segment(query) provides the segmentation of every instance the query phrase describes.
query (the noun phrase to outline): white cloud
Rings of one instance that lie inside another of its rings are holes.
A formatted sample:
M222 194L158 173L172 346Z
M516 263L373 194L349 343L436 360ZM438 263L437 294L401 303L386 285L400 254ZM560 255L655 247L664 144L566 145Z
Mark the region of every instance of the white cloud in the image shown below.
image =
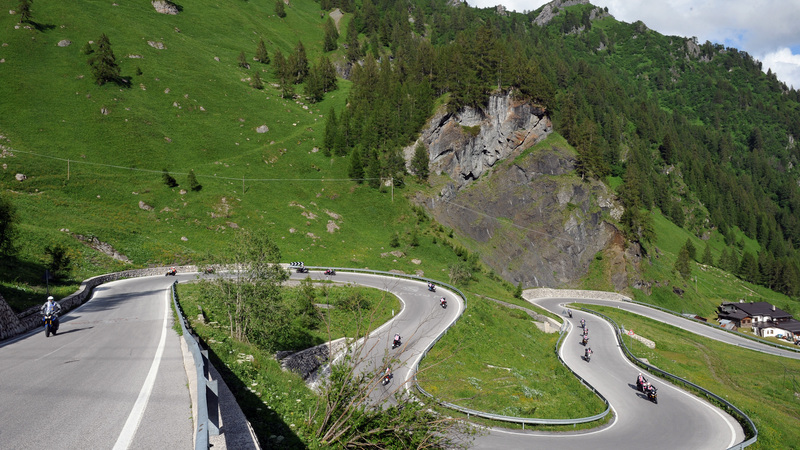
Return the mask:
M664 34L690 37L696 36L701 43L707 40L744 51L761 60L765 71L770 67L780 80L800 89L800 56L800 27L796 24L800 13L800 1L772 0L703 0L592 0L593 5L608 7L610 13L619 20L630 23L641 20L650 28ZM549 2L544 0L467 0L472 6L491 7L502 3L509 9L521 12L535 10ZM793 49L798 54L793 54L787 49Z
M793 54L789 48L782 48L776 51L766 54L762 60L764 70L770 69L777 75L780 80L785 82L788 86L800 89L800 54Z

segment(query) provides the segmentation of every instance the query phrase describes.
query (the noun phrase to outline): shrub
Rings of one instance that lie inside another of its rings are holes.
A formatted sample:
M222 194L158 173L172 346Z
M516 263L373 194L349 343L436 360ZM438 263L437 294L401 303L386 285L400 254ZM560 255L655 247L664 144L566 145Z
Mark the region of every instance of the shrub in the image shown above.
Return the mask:
M162 174L162 179L163 181L168 187L173 188L178 186L178 184L175 178L171 176L167 170L168 169L163 169Z

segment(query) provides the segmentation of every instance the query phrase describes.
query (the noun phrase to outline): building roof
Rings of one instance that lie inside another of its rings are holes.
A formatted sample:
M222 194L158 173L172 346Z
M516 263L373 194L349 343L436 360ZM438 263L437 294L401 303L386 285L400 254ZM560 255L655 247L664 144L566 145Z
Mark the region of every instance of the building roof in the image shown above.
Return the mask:
M772 322L770 326L774 328L784 330L796 334L800 333L800 321L793 319L788 320L779 322Z
M744 312L739 310L735 310L735 311L728 313L722 312L718 313L718 317L728 319L740 321L745 318L750 316Z
M783 318L792 318L791 314L784 311L767 302L752 302L748 303L729 303L733 306L747 314L749 316L768 316L774 319Z

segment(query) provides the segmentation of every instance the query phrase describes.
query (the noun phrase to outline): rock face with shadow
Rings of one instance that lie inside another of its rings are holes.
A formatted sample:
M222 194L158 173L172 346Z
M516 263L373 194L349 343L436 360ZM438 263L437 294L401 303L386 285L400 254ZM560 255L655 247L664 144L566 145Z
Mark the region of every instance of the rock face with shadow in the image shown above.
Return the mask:
M457 113L441 113L434 116L429 122L429 126L423 131L418 143L422 143L428 150L431 163L431 172L448 174L457 184L459 188L480 177L495 165L516 150L527 148L544 139L552 132L552 123L542 107L526 102L513 99L511 95L492 95L484 111L468 107ZM416 144L405 148L404 153L407 161L411 161Z
M442 187L438 194L431 197L419 195L416 200L427 208L438 221L468 238L461 244L480 255L481 260L506 280L528 287L570 287L587 274L590 265L601 250L610 274L607 281L619 291L628 286L628 271L637 267L640 250L637 245L629 245L615 225L624 211L614 192L597 180L583 179L575 174L576 153L555 136L552 145L535 146L552 132L552 123L542 108L504 96L494 95L484 112L466 108L462 113L438 115L431 120L418 141L428 147L432 173L449 176L450 181L441 182L444 177L433 178L435 184ZM410 161L415 145L405 150Z

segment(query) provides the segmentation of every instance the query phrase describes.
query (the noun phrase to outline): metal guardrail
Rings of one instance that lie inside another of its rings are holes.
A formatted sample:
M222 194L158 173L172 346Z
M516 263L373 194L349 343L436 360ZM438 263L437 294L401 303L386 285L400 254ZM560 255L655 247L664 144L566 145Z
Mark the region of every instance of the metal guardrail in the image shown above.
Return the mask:
M618 340L626 356L635 364L643 368L652 373L654 372L664 377L689 387L703 394L710 399L721 404L730 412L738 418L740 422L744 422L746 435L751 433L752 437L744 441L729 448L728 450L743 449L755 443L758 437L758 429L750 418L745 413L723 398L689 381L644 362L640 360L630 351L622 338L622 330L614 320L603 314L587 308L581 308L585 311L599 316L603 318L613 325Z
M557 351L568 328L562 326L561 334L555 346L556 354L560 362L564 365L585 385L593 392L600 397L607 406L605 411L594 416L574 419L554 419L526 418L500 415L474 410L450 403L438 400L420 386L416 376L419 369L419 363L414 367L413 384L420 393L429 398L441 406L472 416L499 421L522 424L523 428L526 424L545 425L572 425L591 422L604 418L611 410L609 402L595 388L566 365ZM458 294L463 301L466 309L467 301L465 294L455 286L432 279L411 275L365 269L344 268L332 267L337 271L376 274L425 282L429 281L446 288ZM426 356L430 350L447 332L458 320L460 316L436 336L423 352L420 361ZM316 270L329 268L330 267L307 266L307 268Z
M660 306L646 303L631 299L625 300L625 302L636 304L642 306L660 310L663 312L687 319L697 323L729 333L749 340L792 352L800 353L800 349L782 345L762 339L758 337L752 336L736 331L725 328L715 324L702 321L694 318L688 317L683 314L664 308Z
M208 351L200 349L198 337L192 333L187 321L183 314L178 302L177 287L177 281L172 284L171 290L174 307L180 323L184 338L193 357L196 369L197 387L197 417L195 437L195 450L206 450L210 448L209 437L219 435L219 415L218 384L217 380L209 380L209 368Z

